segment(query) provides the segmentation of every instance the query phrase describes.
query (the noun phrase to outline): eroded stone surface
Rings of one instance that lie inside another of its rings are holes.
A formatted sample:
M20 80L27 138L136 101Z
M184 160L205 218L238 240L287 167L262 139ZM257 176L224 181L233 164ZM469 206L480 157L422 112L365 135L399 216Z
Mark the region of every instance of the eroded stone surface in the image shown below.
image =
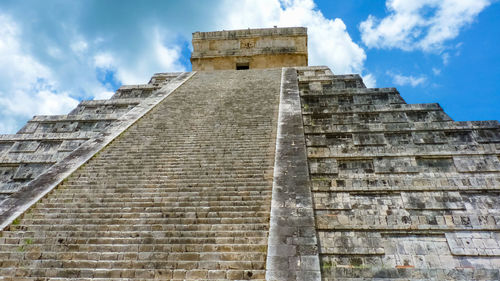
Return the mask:
M500 264L498 240L500 231L500 174L498 161L500 137L500 127L497 121L465 122L453 122L437 104L406 104L394 88L366 89L358 75L334 75L326 68L298 68L304 126L314 203L317 231L319 240L322 278L326 280L369 280L378 278L396 280L498 280Z
M304 135L296 71L292 68L284 68L281 79L281 87L274 173L267 261L266 280L320 280L318 248L314 224L313 206L307 167L306 147L304 141Z
M306 66L308 62L307 43L307 29L303 27L276 28L231 30L226 31L204 32L197 32L193 33L193 52L191 58L192 68L196 71L211 70L256 69L272 68L292 66Z
M4 199L17 192L23 187L56 163L63 159L85 142L96 137L99 133L104 131L113 123L125 114L159 90L164 85L182 73L159 73L154 75L149 84L123 86L108 100L99 100L83 101L67 115L35 116L17 133L12 135L0 135L0 170L5 170L0 175L0 200L0 209Z
M276 125L281 69L242 72L226 71L197 73L68 178L20 219L11 224L10 229L2 232L0 252L0 276L19 278L101 278L109 280L115 278L142 280L153 279L167 280L232 279L263 279L265 275Z

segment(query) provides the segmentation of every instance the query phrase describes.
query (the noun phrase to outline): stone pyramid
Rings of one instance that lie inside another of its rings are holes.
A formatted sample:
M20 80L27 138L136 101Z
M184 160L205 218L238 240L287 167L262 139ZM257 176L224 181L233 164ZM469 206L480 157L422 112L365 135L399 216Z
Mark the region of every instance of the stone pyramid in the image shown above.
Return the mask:
M15 135L0 135L0 280L427 280L500 280L500 124L496 121L455 122L436 104L407 104L395 88L366 88L359 75L336 75L327 67L307 65L307 32L305 28L271 28L210 32L194 32L193 36L192 73L156 73L147 84L122 86L110 100L83 101L66 116L35 116Z

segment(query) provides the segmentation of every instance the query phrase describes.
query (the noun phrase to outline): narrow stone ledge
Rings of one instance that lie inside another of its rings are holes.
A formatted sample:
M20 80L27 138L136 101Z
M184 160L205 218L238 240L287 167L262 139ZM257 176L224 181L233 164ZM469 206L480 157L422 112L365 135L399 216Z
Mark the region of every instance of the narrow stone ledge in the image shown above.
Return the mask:
M140 102L144 99L138 98L123 98L121 99L117 99L97 100L85 100L81 102L80 102L79 106L90 106L109 105L118 105L116 106L123 105L135 105L140 104Z
M113 121L119 118L119 114L113 113L115 114L103 114L81 115L71 115L67 114L65 115L38 115L33 117L29 122L42 122L47 123L54 122L63 122L86 121L106 121L108 120Z
M306 149L304 135L297 76L295 68L283 68L281 86L277 136L271 210L270 227L267 258L266 275L266 280L321 280L320 270L311 191L309 185Z
M94 137L99 133L92 131L87 131L83 132L59 133L45 133L23 134L10 134L0 135L0 142L21 141L32 141L41 140L45 141L60 140L86 140L90 138Z
M122 116L105 130L87 141L63 159L57 163L3 202L0 211L0 231L4 229L8 226L39 200L53 189L82 165L110 143L114 139L151 110L196 73L194 72L183 74L174 79L153 94L138 105Z

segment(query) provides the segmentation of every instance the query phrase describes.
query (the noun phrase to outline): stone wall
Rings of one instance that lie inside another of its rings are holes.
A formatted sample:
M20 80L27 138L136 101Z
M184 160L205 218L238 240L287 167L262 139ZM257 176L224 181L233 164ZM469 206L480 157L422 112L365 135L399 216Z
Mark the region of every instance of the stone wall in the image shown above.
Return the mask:
M322 67L298 68L303 118L319 245L322 274L323 280L367 280L362 278L391 278L401 280L498 280L500 264L500 127L497 121L456 122L446 115L438 104L406 104L395 88L366 89L359 75L333 75L329 69Z
M307 66L307 32L306 28L271 28L269 29L256 29L208 32L197 32L193 33L193 52L191 58L193 70L211 70L236 69L237 65L247 66L251 69L257 69L281 67L286 66Z

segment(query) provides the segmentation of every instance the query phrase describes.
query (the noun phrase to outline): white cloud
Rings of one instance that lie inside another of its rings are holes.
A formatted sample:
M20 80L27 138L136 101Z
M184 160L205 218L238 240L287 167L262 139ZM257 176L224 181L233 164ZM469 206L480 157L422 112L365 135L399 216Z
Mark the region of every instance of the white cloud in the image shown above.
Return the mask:
M22 44L18 41L19 30L15 23L6 16L0 14L0 63L3 67L0 68L0 86L4 87L7 85L11 85L15 87L21 87L26 86L26 83L33 82L41 78L47 78L51 76L49 69L44 66L31 57L24 54L22 48Z
M114 60L112 55L109 53L99 53L94 56L94 63L95 67L99 68L103 68L108 69L112 68L114 64Z
M227 0L223 6L223 10L218 21L219 29L233 29L252 28L277 26L281 27L300 26L308 27L309 51L309 65L328 65L334 73L340 74L349 73L361 73L364 69L364 63L366 55L363 49L354 42L348 33L345 25L341 19L327 19L317 8L312 0L255 0L237 1Z
M177 22L166 17L145 19L141 16L108 26L97 31L85 25L86 21L95 19L83 17L79 20L74 20L72 8L68 4L68 15L54 22L53 17L40 12L30 21L25 21L20 16L23 12L21 8L10 16L0 14L0 65L9 67L0 68L0 133L13 132L21 127L26 120L37 114L64 114L70 111L79 99L105 99L111 96L116 85L146 83L154 72L184 71L181 42L190 39L190 32L197 30L203 31L242 28L301 26L308 26L309 44L309 65L328 65L336 74L351 73L363 73L366 54L350 37L342 20L326 18L315 6L313 0L245 0L241 1L221 0L210 4L196 5L199 14L219 15L196 19L187 17L180 28ZM364 73L365 83L370 86L376 84L373 74ZM169 31L167 26L176 26L176 30ZM179 7L184 4L174 4Z
M433 74L437 76L441 74L441 69L436 68L432 68L432 70Z
M114 94L114 84L141 84L146 83L154 72L169 71L184 71L185 67L180 64L181 48L174 43L165 29L157 27L152 30L148 28L145 42L132 54L126 55L130 48L120 48L109 44L103 39L84 36L78 33L78 28L68 28L70 34L59 41L55 41L50 37L46 37L47 44L43 52L35 54L30 52L29 45L33 44L30 37L24 36L22 25L18 24L13 17L0 13L0 65L10 67L0 67L0 133L13 133L23 126L25 122L34 115L41 115L66 114L78 104L78 99L107 99Z
M88 49L88 45L86 41L82 39L79 39L71 44L71 48L75 53L80 54L84 53Z
M441 55L442 59L444 65L448 65L448 64L450 60L450 54L446 52Z
M372 88L376 87L376 79L373 74L369 73L370 74L363 75L362 78L364 83L367 88Z
M51 46L47 48L47 54L53 58L57 59L62 57L63 53L60 48L59 48L55 46Z
M25 120L36 114L58 114L65 113L78 104L78 101L71 97L66 93L61 93L55 89L56 82L54 80L52 71L33 57L23 50L23 45L19 39L21 31L14 21L10 17L0 14L0 65L5 66L0 68L0 123L2 123L0 130L11 133L20 128Z
M108 91L104 90L102 91L96 92L94 96L94 99L99 100L103 100L111 98L112 95L113 97L114 92L112 91Z
M2 105L7 107L10 111L14 113L28 116L34 112L38 115L66 114L68 110L73 108L78 105L78 101L72 98L66 93L55 93L49 90L41 90L34 93L34 94L21 91L16 92L16 95L7 100L0 101ZM24 106L19 106L21 104Z
M413 87L417 86L422 85L427 81L427 77L423 75L418 77L412 76L405 76L400 74L396 74L391 72L386 73L393 78L393 83L399 86L404 86L409 85Z
M185 71L185 67L180 63L181 53L181 47L173 43L165 43L170 41L166 35L166 31L156 27L152 33L151 40L141 52L134 58L126 57L114 52L114 50L110 50L98 53L93 57L93 63L96 68L112 71L116 73L116 77L122 84L142 84L147 82L154 72Z
M382 19L378 19L371 15L365 21L360 24L360 28L362 40L365 45L372 48L399 48L405 50L441 51L447 41L457 37L461 29L474 21L478 14L490 4L493 0L422 0L418 1L410 0L387 0L386 5L389 15Z

